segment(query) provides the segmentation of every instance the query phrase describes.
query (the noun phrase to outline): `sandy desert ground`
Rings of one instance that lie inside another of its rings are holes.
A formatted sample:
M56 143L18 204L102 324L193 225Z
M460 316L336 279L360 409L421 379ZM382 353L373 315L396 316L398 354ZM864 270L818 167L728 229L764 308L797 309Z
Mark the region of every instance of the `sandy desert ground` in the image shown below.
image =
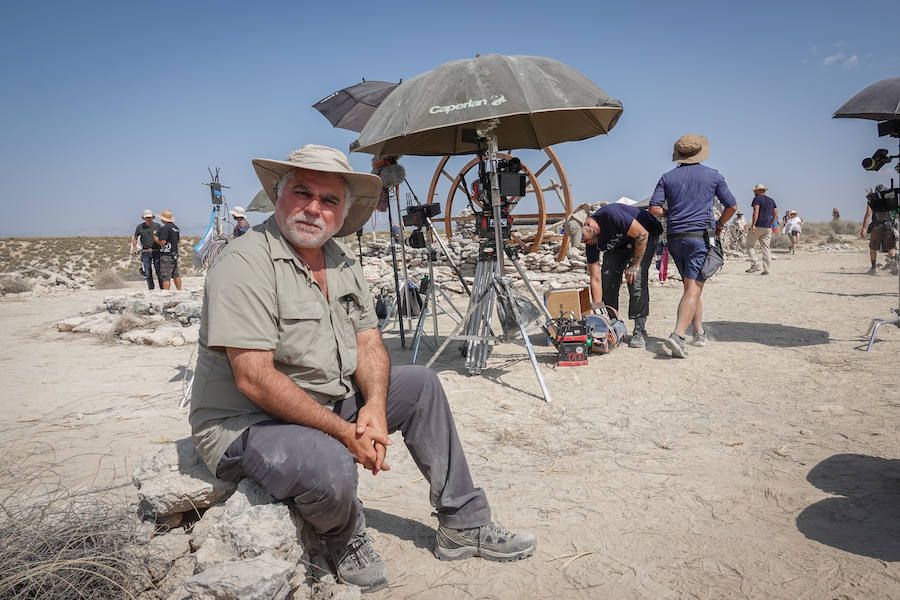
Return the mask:
M794 257L779 250L772 275L745 274L746 262L732 260L703 293L710 343L682 360L670 358L660 342L672 329L680 284L654 287L648 328L652 339L646 350L620 348L581 367L555 367L555 352L540 344L535 349L554 401L545 403L523 345L498 344L482 376L468 377L459 354L449 349L434 366L448 392L476 483L487 490L497 520L509 527L534 531L538 538L537 552L528 560L504 565L477 559L444 564L430 554L436 522L427 501L427 486L398 438L389 454L393 469L376 477L361 473L360 492L377 549L387 562L392 584L371 598L687 598L884 599L900 597L900 447L898 443L900 328L883 326L870 353L862 337L872 317L889 317L897 304L898 278L866 275L866 254L799 251ZM42 475L73 490L106 487L133 499L130 475L140 456L189 433L186 410L178 407L193 348L105 344L90 336L56 332L54 322L94 307L112 291L88 290L62 295L0 300L0 422L6 463L47 469ZM401 348L395 331L385 335L394 363L409 363L412 351ZM203 280L190 277L187 288L200 288Z

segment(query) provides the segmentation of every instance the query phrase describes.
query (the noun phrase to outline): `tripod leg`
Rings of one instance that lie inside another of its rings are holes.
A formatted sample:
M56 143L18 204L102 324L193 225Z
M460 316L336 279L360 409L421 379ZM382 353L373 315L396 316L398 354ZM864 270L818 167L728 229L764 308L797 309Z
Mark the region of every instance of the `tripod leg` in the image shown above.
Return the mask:
M535 356L533 348L519 314L518 309L514 303L510 301L510 305L514 316L518 325L527 349L533 367L543 393L546 402L551 402L550 394L547 388ZM500 278L500 283L504 292L509 299L510 294L508 278Z
M526 273L514 255L509 257L513 263L515 268L531 295L536 304L543 312L546 320L549 321L553 318L542 300L541 300L532 284L528 278Z
M387 314L379 326L379 332L382 332L387 324L390 320L397 305L397 300L396 295L390 305L388 309Z
M415 364L419 346L422 337L424 326L424 321L430 304L428 296L426 296L418 319L414 338L413 347L412 364Z

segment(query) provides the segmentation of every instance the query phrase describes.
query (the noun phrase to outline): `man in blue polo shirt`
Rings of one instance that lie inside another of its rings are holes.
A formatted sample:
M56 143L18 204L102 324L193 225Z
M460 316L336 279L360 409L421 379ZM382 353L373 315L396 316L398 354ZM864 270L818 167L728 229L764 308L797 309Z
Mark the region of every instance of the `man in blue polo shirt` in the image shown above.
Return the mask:
M770 274L771 256L770 246L773 226L777 225L778 210L774 200L766 195L767 187L758 183L753 190L754 198L751 204L753 210L747 244L748 254L752 264L745 272L752 273L760 270L756 254L755 247L758 241L762 256L762 275Z
M667 216L667 238L669 253L676 265L683 280L683 294L678 306L675 330L665 341L673 356L683 358L687 357L686 334L688 325L693 325L693 345L704 346L707 340L702 321L702 308L701 295L705 280L701 272L708 250L707 241L711 236L709 230L714 227L716 236L723 230L725 224L737 210L736 201L720 172L701 164L709 155L708 139L703 135L688 134L679 138L674 144L673 161L680 163L678 167L662 175L651 198L649 212L656 217ZM725 208L718 221L714 218L713 203L716 197Z
M645 325L649 310L649 294L648 273L662 228L658 221L646 210L625 204L616 203L603 206L588 217L586 204L575 211L565 226L573 246L580 240L584 241L590 279L590 290L592 299L618 311L620 286L624 275L629 290L629 318L634 320L633 333L629 342L629 348L645 348L647 335ZM599 259L602 252L603 256L602 266Z

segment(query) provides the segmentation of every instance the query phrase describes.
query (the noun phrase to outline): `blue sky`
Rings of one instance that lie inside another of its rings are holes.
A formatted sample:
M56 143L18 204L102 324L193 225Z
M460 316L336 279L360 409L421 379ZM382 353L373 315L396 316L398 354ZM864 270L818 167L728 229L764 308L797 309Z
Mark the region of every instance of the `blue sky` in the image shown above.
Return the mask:
M671 168L671 145L681 133L702 133L710 138L711 156L705 163L721 171L744 209L748 209L755 183L765 183L781 209L796 208L807 220L828 220L834 206L847 218L862 219L865 189L898 174L887 167L874 174L861 170L860 160L882 146L896 154L897 139L878 138L874 121L830 119L834 110L863 88L883 78L900 76L900 42L879 14L841 2L674 3L526 2L397 2L285 3L191 2L0 2L0 202L4 207L0 236L130 235L144 208L172 210L186 234L201 234L209 218L208 167L219 167L230 205L246 205L260 187L249 163L252 157L281 158L307 142L347 149L356 134L332 127L311 105L335 90L362 80L405 80L447 61L488 53L540 55L557 59L580 71L624 105L624 114L609 135L556 146L578 202L613 201L623 195L638 199L649 196L660 174ZM438 159L408 156L401 161L417 194L424 198ZM350 159L356 170L369 170L369 155L353 154Z

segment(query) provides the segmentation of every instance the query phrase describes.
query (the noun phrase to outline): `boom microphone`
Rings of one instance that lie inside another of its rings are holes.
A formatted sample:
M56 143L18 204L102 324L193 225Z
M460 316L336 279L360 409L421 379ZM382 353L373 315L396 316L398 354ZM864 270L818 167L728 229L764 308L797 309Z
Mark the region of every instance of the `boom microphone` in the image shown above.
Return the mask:
M379 175L382 180L382 188L389 188L399 186L405 179L405 168L397 162L401 156L386 156L382 157L377 157L373 159L373 168L372 173Z

